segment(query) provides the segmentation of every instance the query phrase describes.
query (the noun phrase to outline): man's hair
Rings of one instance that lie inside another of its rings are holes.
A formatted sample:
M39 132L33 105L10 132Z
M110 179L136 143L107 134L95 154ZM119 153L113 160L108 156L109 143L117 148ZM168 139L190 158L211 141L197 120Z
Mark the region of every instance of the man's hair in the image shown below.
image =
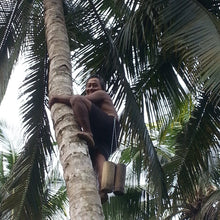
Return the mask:
M105 92L106 88L105 82L102 77L96 74L92 74L87 80L86 85L89 80L90 79L95 78L99 79L100 84L102 89L103 89Z

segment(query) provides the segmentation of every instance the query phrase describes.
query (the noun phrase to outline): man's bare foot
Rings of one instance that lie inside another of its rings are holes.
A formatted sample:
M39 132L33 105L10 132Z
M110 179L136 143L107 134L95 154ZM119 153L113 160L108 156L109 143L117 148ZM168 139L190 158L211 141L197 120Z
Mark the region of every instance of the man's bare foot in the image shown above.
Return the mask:
M95 147L95 142L94 142L92 134L91 134L87 132L78 132L77 135L78 137L86 141L89 147Z

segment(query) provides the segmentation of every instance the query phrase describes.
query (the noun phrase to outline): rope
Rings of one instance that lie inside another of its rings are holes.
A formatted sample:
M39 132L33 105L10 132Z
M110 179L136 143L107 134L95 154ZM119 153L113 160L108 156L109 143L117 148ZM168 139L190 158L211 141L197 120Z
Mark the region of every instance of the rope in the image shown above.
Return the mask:
M111 155L112 153L114 139L115 137L115 141L116 147L117 149L117 144L116 131L116 118L114 118L113 127L112 135L111 146Z

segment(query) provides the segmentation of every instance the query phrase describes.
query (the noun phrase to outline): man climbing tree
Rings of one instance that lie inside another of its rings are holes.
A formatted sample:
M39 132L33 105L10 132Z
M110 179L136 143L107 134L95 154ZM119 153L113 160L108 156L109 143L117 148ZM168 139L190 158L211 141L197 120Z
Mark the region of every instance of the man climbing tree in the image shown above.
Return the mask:
M103 80L100 76L96 75L92 75L88 80L86 84L86 96L77 95L73 95L69 96L65 95L59 96L51 96L49 103L50 107L55 103L61 103L69 105L72 109L76 120L81 130L77 134L78 137L85 140L89 146L89 150L92 162L98 178L100 194L100 196L103 203L107 200L107 193L101 191L100 187L101 185L103 165L105 161L107 161L109 157L116 149L120 128L117 113L112 102L111 98L105 90L105 84Z

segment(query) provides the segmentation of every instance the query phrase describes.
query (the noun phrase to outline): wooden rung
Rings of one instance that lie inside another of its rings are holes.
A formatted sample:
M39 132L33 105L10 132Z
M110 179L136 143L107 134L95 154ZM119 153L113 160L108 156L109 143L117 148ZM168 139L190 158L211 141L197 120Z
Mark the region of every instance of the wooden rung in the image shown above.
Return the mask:
M115 175L114 192L115 195L123 195L124 193L125 180L126 174L126 168L125 164L117 164L116 167Z
M113 191L114 187L115 168L116 165L112 162L108 161L105 161L103 165L102 177L101 186L101 190L102 192L109 193Z

